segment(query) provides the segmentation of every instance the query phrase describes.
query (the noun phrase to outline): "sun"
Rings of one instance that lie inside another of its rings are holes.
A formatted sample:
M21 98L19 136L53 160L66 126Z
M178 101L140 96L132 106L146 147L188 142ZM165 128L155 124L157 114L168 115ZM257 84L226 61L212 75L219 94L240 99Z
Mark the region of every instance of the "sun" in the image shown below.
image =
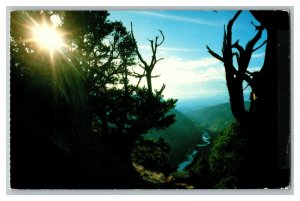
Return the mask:
M55 52L56 51L60 51L63 46L64 46L63 35L63 34L58 31L56 27L45 24L39 25L41 24L36 24L32 29L32 37L33 41L35 41L41 49L46 50L47 50L51 53Z

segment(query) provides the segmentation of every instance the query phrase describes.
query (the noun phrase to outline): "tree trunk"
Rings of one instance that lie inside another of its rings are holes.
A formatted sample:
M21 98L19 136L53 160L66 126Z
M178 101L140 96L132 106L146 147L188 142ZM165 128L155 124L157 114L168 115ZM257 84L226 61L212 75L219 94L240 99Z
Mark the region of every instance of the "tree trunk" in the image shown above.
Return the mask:
M289 167L289 159L290 151L288 147L289 142L290 125L289 121L290 117L290 43L289 17L289 13L286 11L252 11L253 16L263 25L266 27L268 39L265 56L265 60L259 76L255 83L255 87L254 89L257 96L257 100L255 104L256 109L254 115L255 115L255 119L261 122L265 122L266 131L264 135L266 140L272 146L273 154L274 152L273 158L278 159L277 163L279 163L281 167Z
M253 92L256 96L256 99L251 101L251 107L253 110L252 117L248 125L248 131L249 149L244 169L243 182L242 186L246 188L250 186L276 188L288 186L290 181L289 172L290 165L289 160L290 153L288 140L290 132L289 123L290 116L289 109L290 102L289 83L290 82L289 71L290 66L289 61L289 55L290 51L289 44L290 39L289 22L289 16L287 12L283 11L251 11L252 15L267 29L267 44L264 64L261 70L257 75L253 77L253 84L252 88ZM280 108L286 106L286 115L280 114ZM245 175L250 172L251 176ZM281 95L283 91L285 96Z
M244 103L243 90L242 81L240 81L235 79L228 82L227 80L227 85L230 98L230 101L232 113L236 120L241 123L245 122L248 118L247 117L248 114L246 110L245 109Z
M147 73L146 76L148 88L148 91L152 93L152 84L151 73Z

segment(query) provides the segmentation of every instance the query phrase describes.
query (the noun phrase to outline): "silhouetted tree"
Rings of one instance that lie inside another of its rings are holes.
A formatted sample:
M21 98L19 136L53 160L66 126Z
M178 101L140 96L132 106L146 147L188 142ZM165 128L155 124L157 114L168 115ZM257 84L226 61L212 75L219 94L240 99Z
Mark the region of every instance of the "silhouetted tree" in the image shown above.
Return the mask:
M254 52L263 46L267 41L263 42L260 46L255 48L256 44L261 37L264 27L262 26L255 26L257 32L255 36L248 42L245 48L240 45L238 39L233 45L232 40L232 27L235 21L238 17L242 11L238 11L235 15L229 22L225 31L224 29L224 35L222 51L222 57L213 51L207 46L208 52L213 56L219 60L224 63L224 67L225 69L227 86L230 98L232 112L237 121L241 122L249 120L249 113L245 108L244 104L243 87L243 81L246 81L253 88L253 82L251 77L249 77L253 74L247 71L250 61L253 52ZM238 68L235 68L233 62L233 57L236 56L237 60ZM234 53L233 49L238 50Z
M232 43L232 26L242 11L238 11L229 22L225 31L222 52L222 57L208 47L208 52L213 56L224 63L227 86L230 98L231 108L233 115L243 129L241 139L246 139L245 147L248 147L242 156L245 160L242 164L238 174L236 183L241 187L254 188L266 186L269 187L280 187L289 185L289 166L286 162L288 158L288 148L279 152L280 146L288 147L289 131L289 123L283 120L283 117L289 119L289 89L283 92L283 86L289 86L289 39L289 17L288 12L282 11L251 11L252 15L262 24L258 26L253 24L257 32L255 36L248 42L245 48L240 45L238 41ZM253 53L266 44L265 60L260 72L249 72L247 69ZM250 96L251 104L249 111L245 111L242 84L245 80L252 89ZM263 30L267 30L267 40L256 47L256 44L261 37ZM233 57L237 57L237 69L233 64ZM277 113L281 108L285 108L286 114ZM279 96L278 91L286 95L286 97ZM282 77L278 76L278 72L283 72ZM280 106L278 100L282 101ZM285 153L283 156L277 155ZM284 141L280 143L279 139ZM281 127L281 131L277 130ZM278 119L282 120L279 123ZM286 165L279 165L280 163Z
M163 100L163 91L165 86L150 93L148 89L130 84L130 77L134 77L130 67L136 64L135 43L132 37L132 33L127 31L121 22L112 22L107 19L108 11L18 11L12 12L11 39L11 106L12 164L18 171L11 171L15 182L24 179L21 188L32 187L31 181L38 187L42 185L40 178L46 177L41 169L36 175L34 166L39 166L39 161L35 159L49 155L53 156L53 164L45 165L49 178L45 179L46 188L56 187L55 178L60 177L64 178L63 188L78 187L100 186L119 187L133 186L139 184L132 166L131 155L132 147L139 136L151 129L163 129L174 123L176 117L168 112L175 107L176 100L171 99ZM63 48L54 55L50 55L40 50L34 42L30 40L30 25L46 21L51 24L50 17L54 15L62 20L58 28L61 32L66 33L64 40L65 44ZM36 158L23 151L27 145L31 147L30 151L34 152L38 150L32 144L42 144L42 141L46 144ZM57 158L64 162L61 168L53 168ZM24 171L20 168L27 158L30 161ZM72 182L76 177L79 182ZM22 140L27 143L21 145ZM79 168L70 167L73 165ZM62 156L57 156L60 152Z
M11 125L10 135L11 151L11 186L14 188L30 188L53 187L52 181L56 178L70 176L72 161L65 156L69 154L75 149L79 149L81 140L79 135L84 129L86 121L82 106L85 104L84 99L84 93L81 93L80 86L81 80L71 68L71 66L57 55L54 55L58 60L53 63L47 50L41 50L32 38L32 29L36 23L46 23L51 25L50 19L51 13L44 11L15 11L11 12L10 41L10 95L11 105L10 109ZM63 180L57 187L63 186L68 182L72 183L72 178L69 181ZM68 78L62 75L62 71L68 71ZM73 98L70 96L69 89L71 90ZM72 87L68 85L72 79ZM80 112L81 120L77 119ZM62 68L57 68L57 65Z
M160 75L153 76L152 73L153 70L158 61L162 60L164 58L159 58L158 60L156 55L157 53L157 48L162 45L163 41L164 43L165 38L162 31L160 29L159 31L162 37L162 40L158 42L159 36L157 36L155 37L155 41L149 39L149 40L151 47L152 54L150 63L147 63L143 58L139 51L137 44L136 43L135 48L136 54L137 54L139 59L142 64L138 65L144 70L143 74L135 74L137 78L138 77L141 78L145 76L147 81L148 90L152 93L152 78L160 77L158 76ZM131 30L132 38L136 41L134 37L132 25L132 22L131 25ZM164 84L161 89L162 91L165 87L165 86Z

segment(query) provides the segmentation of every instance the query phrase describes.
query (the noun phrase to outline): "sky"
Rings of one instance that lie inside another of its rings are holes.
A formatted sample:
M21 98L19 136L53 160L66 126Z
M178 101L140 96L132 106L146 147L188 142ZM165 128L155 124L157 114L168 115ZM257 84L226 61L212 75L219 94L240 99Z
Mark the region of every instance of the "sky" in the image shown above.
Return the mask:
M160 34L158 30L162 30L165 37L165 41L158 49L157 58L163 58L154 68L153 75L160 75L160 77L152 79L154 88L159 89L163 84L167 84L164 92L165 98L189 99L210 98L217 98L226 102L229 100L226 86L225 75L223 64L213 57L207 52L206 45L216 52L221 54L221 50L224 32L224 27L236 12L232 10L228 11L180 10L155 10L133 11L110 11L109 19L113 21L122 21L129 31L131 21L133 25L133 31L140 51L144 59L148 62L151 58L150 42L146 39L153 39ZM255 27L251 24L251 20L255 25L259 25L249 11L243 11L236 21L233 27L233 42L238 40L241 45L245 47L246 43L255 35ZM249 71L256 71L260 69L263 64L265 50L264 46L255 52L249 66ZM257 44L258 47L266 38L266 32L264 31L261 39ZM245 97L249 99L250 87L245 90ZM145 84L144 80L141 84Z

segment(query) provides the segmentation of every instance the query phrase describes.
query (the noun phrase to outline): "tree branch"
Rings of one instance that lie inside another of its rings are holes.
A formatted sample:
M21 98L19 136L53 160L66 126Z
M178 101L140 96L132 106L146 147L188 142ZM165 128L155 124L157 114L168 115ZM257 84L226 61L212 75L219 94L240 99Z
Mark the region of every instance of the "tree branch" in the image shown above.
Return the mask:
M166 86L164 83L159 91L155 91L157 92L157 96L161 96L162 92L163 92Z
M139 64L139 65L142 69L146 69L145 68L143 65Z
M140 76L139 79L136 85L136 87L137 89L141 81L142 77L144 77L145 76L145 72L144 70L143 75L141 78Z
M161 76L159 75L153 75L155 76L151 76L151 78L157 78Z
M237 12L234 16L229 22L227 27L230 27L230 30L232 28L233 24L237 18L241 13L243 11L240 10L238 11Z
M245 50L244 49L240 44L239 46L239 40L237 40L232 46L232 48L235 48L239 51L240 55L244 54Z
M224 61L223 57L222 57L210 49L209 46L207 46L205 47L209 50L208 51L212 56L221 61L224 62Z
M227 35L225 29L224 31L224 41L223 46L224 50L223 53L223 57L226 59L224 54L226 54L226 46L228 51L229 51L226 56L231 56L231 54L229 50L231 50L232 34L232 27L234 23L237 18L241 13L243 11L239 10L229 22L227 26ZM226 39L228 40L225 40Z
M245 51L248 53L252 53L253 51L253 49L255 45L261 37L262 33L264 29L265 28L261 26L257 28L258 31L256 35L247 43Z
M156 58L154 64L155 66L157 62L163 60L165 58L161 58L159 59L156 60Z
M155 41L153 40L148 39L148 42L149 40L151 46L152 54L151 62L148 64L142 57L138 49L137 45L135 46L137 55L139 59L143 65L144 66L140 65L144 70L144 74L141 76L139 73L140 79L144 76L146 76L147 80L148 89L152 94L152 82L151 78L159 77L157 76L151 76L153 70L157 62L163 59L163 58L158 59L156 58L157 48L164 42L165 38L161 30L159 30L162 36L162 40L159 42L158 43L159 36L157 36L155 37ZM131 24L131 33L132 37L136 43L133 32L132 23Z
M163 34L162 30L159 30L159 32L160 32L162 36L162 41L156 46L159 46L164 42L165 38L164 34Z
M135 42L135 46L136 52L138 56L138 57L140 60L144 65L144 67L149 66L147 64L142 57L138 49L136 40L135 39L133 32L133 30L132 26L133 28L132 23L131 21L131 35L133 39Z
M254 52L259 49L268 42L267 41L266 39L262 44L253 50L252 52Z
M131 75L136 78L141 78L145 76L145 74L140 74L135 72L131 72Z
M255 25L252 20L251 23L255 28L255 30L258 30L260 26Z
M240 57L239 53L235 52L232 54L234 57L235 55L239 63Z

